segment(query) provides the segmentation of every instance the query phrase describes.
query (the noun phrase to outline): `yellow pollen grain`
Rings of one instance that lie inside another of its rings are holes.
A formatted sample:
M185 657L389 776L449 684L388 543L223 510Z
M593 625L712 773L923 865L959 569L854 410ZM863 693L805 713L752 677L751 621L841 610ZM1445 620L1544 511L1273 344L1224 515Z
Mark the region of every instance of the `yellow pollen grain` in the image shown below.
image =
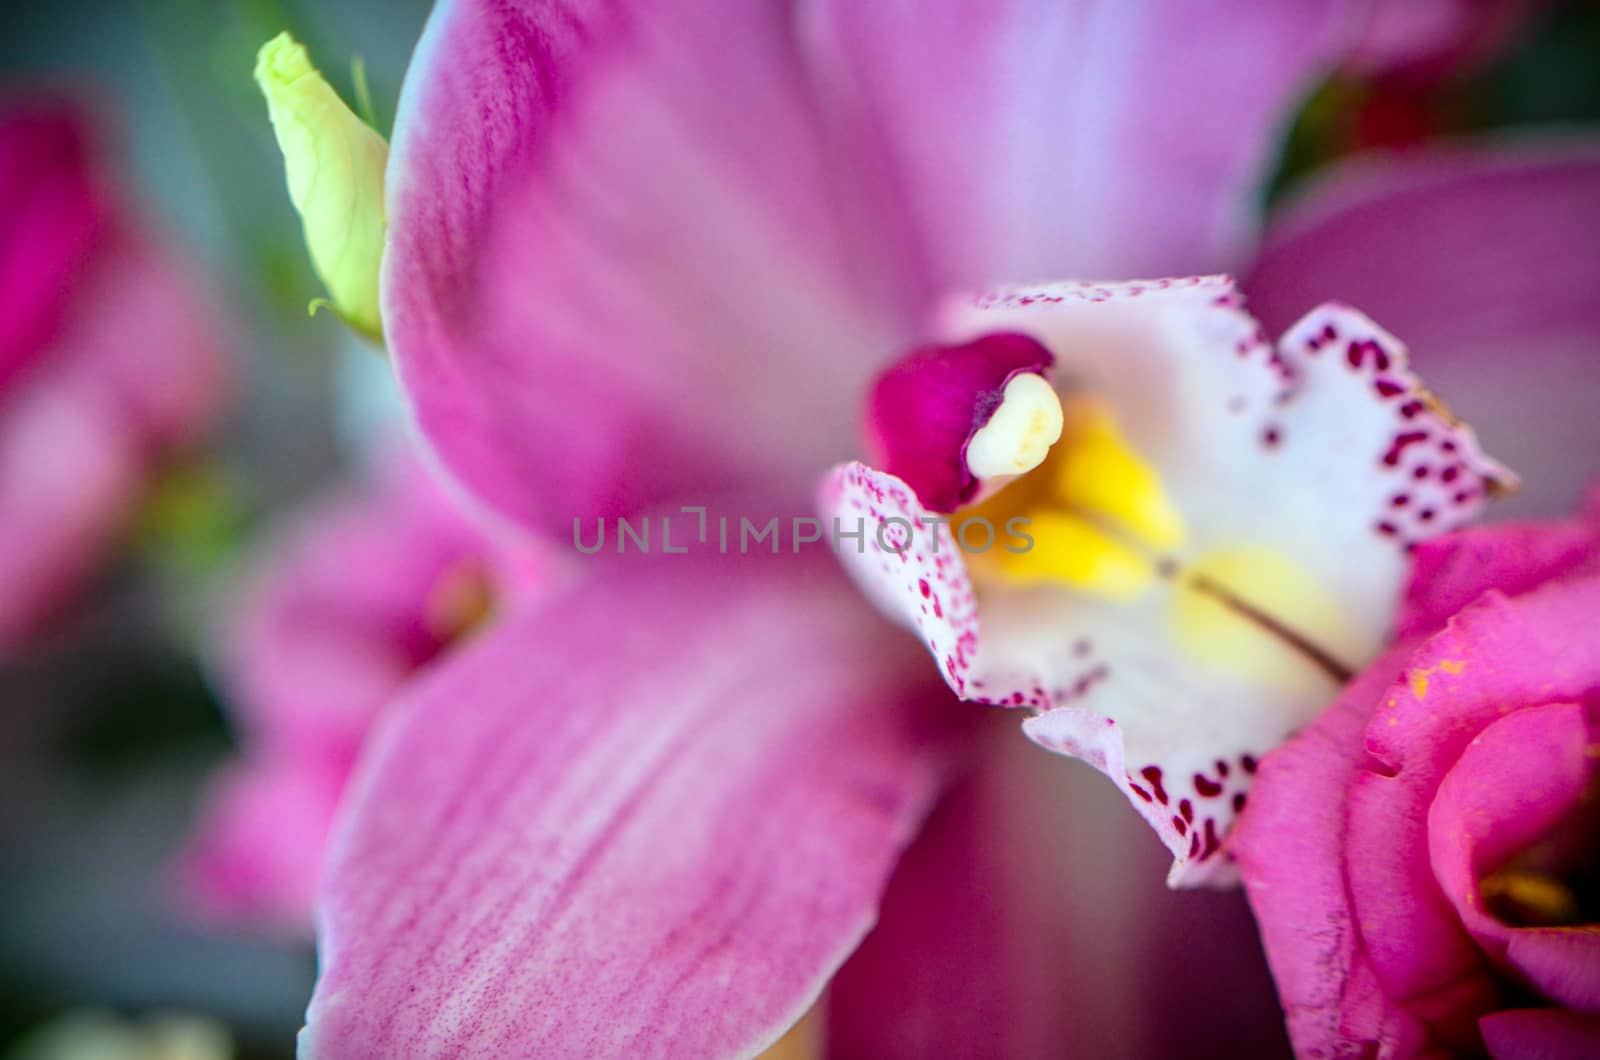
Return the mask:
M1438 666L1414 671L1410 676L1410 684L1414 697L1420 700L1426 697L1429 687L1429 680L1433 675L1441 672L1451 675L1458 675L1464 671L1466 664L1464 660L1444 660Z

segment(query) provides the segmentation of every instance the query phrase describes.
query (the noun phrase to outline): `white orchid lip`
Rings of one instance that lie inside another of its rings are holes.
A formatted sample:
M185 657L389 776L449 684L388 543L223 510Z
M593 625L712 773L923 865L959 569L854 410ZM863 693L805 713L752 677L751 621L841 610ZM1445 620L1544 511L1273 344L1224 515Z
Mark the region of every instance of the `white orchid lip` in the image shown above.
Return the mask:
M1038 373L1019 373L1005 385L999 405L985 424L973 433L966 446L964 457L967 469L979 480L1006 478L1024 474L1038 467L1061 436L1064 424L1064 416L1059 396L1049 382Z
M1001 335L1025 336L1045 348L1050 368L1008 374L983 391L992 405L974 407L960 469L975 485L954 510L930 508L920 485L897 472L927 450L932 413L962 408L963 393L905 406L900 464L840 466L820 496L825 515L875 524L933 525L937 542L902 553L840 550L840 557L875 603L918 633L957 696L1035 712L1023 727L1035 743L1094 763L1120 787L1175 855L1172 883L1225 883L1233 873L1225 838L1247 799L1256 761L1323 708L1350 674L1382 648L1414 545L1463 524L1510 477L1420 384L1399 341L1356 310L1332 303L1315 309L1274 342L1244 310L1237 289L1224 277L1197 277L1115 284L1063 283L953 299L934 331L949 352ZM1025 474L985 479L1025 446L1026 414L1013 423L1001 406L1022 374L1060 378L1061 434ZM965 555L956 536L970 519L1008 525L1014 516L1025 522L1028 547ZM979 435L993 423L999 460Z

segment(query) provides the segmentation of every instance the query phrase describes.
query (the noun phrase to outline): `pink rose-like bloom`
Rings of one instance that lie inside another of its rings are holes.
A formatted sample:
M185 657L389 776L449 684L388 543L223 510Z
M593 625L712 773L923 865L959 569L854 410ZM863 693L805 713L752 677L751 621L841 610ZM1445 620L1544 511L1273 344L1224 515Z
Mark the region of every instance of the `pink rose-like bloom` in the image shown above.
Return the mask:
M1383 1056L1483 1050L1497 1057L1600 1056L1600 931L1593 902L1600 851L1596 798L1600 787L1600 644L1593 635L1600 612L1600 530L1592 513L1580 522L1510 526L1460 534L1422 547L1405 605L1398 646L1359 678L1318 722L1267 758L1232 845L1258 918L1297 1050L1304 1056L1365 1055L1375 1042Z
M183 867L188 894L200 914L304 934L310 931L315 889L329 826L362 744L393 692L420 669L449 651L501 607L533 589L541 568L527 546L499 541L474 525L410 455L395 451L386 456L365 480L341 486L294 517L254 557L224 618L218 669L245 756L217 777Z
M86 119L67 105L28 101L0 112L0 653L15 648L37 634L93 573L161 459L211 426L220 405L227 376L217 326L168 247L133 218L96 159Z

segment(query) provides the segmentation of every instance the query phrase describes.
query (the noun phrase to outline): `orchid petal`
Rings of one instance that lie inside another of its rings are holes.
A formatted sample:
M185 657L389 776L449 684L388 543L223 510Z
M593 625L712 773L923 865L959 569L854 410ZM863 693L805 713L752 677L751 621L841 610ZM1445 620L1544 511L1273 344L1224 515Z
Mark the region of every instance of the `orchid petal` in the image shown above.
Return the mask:
M957 342L985 333L1022 333L1038 340L1056 355L1058 377L1113 408L1133 448L1150 462L1187 521L1189 538L1174 561L1228 554L1263 554L1318 601L1309 633L1330 660L1352 667L1375 655L1387 635L1406 564L1405 544L1461 523L1476 511L1499 468L1479 455L1470 434L1435 410L1406 366L1404 348L1361 315L1329 306L1304 319L1274 347L1267 344L1225 280L1201 279L1130 285L1070 285L1001 294L952 311L948 323ZM823 491L824 513L867 532L841 556L879 608L919 633L955 692L978 701L1044 711L1024 724L1029 736L1052 750L1084 758L1115 780L1176 856L1173 883L1231 878L1221 842L1247 796L1254 760L1308 720L1337 692L1337 676L1274 645L1258 666L1222 668L1185 639L1183 602L1194 590L1162 586L1123 600L1067 592L1051 584L975 583L948 527L934 527L897 551L896 527L929 527L934 517L903 482L852 464L833 473Z
M1344 4L1312 0L1268 4L1235 2L1177 10L1156 0L1124 0L1110 5L1077 0L979 0L938 4L823 0L802 8L802 26L820 72L825 100L837 110L854 148L892 174L904 197L883 212L901 211L945 290L1051 277L1168 275L1227 266L1250 231L1254 192L1265 179L1277 133L1305 93L1332 67L1346 29Z
M941 1056L986 1057L1087 1056L1170 1057L1232 1053L1262 1057L1287 1054L1282 1021L1248 910L1237 892L1169 891L1160 882L1165 849L1143 836L1130 839L1122 797L1087 769L1064 768L1056 758L1019 739L1004 717L991 713L977 768L943 799L897 869L884 898L880 921L827 990L830 1055L848 1057ZM1209 974L1193 976L1197 960Z
M1593 293L1600 285L1600 257L1589 234L1600 227L1600 149L1590 143L1448 146L1396 156L1378 155L1346 163L1321 180L1271 225L1258 260L1243 282L1253 309L1270 328L1284 327L1323 299L1335 298L1361 307L1405 339L1430 386L1476 429L1486 446L1527 476L1527 486L1499 514L1561 514L1572 509L1592 469L1586 456L1600 448L1600 428L1590 397L1600 385L1600 309Z
M574 516L626 513L648 502L742 481L804 480L846 452L856 427L855 402L880 362L907 342L921 297L910 258L849 205L865 177L828 151L782 6L723 2L663 16L642 4L625 13L575 12L552 5L494 5L456 0L433 13L402 98L390 174L391 248L385 262L385 325L398 368L425 432L449 468L485 499L526 523L563 526Z
M771 1043L815 1001L827 978L865 933L897 851L907 843L937 786L951 725L962 718L916 659L857 601L823 555L750 559L662 557L601 572L548 604L496 627L414 687L379 733L334 838L322 925L323 968L302 1041L304 1055L698 1055L754 1052Z

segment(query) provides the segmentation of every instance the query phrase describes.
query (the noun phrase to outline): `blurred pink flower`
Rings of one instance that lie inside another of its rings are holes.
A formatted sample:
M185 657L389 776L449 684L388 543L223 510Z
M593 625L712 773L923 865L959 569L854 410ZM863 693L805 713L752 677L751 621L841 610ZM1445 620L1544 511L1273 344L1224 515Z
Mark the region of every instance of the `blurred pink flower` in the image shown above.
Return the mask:
M1233 844L1264 937L1297 1051L1305 1056L1445 1054L1488 1052L1497 1057L1582 1057L1600 1054L1600 940L1591 890L1600 862L1595 796L1600 789L1600 659L1592 632L1600 616L1600 529L1593 514L1578 522L1505 526L1462 534L1423 546L1405 604L1398 646L1359 678L1316 724L1268 757Z
M199 914L308 935L328 827L362 744L398 687L540 581L541 569L528 547L494 541L467 520L415 460L397 449L385 455L365 481L338 488L273 533L228 601L217 667L244 754L217 777L184 865L187 895Z
M1021 331L1045 351L1036 363L1105 390L1132 441L1169 479L1202 541L1247 526L1312 570L1353 618L1344 632L1353 662L1379 646L1406 562L1403 549L1475 511L1493 469L1419 392L1398 342L1356 312L1307 300L1282 344L1262 336L1225 279L1041 286L974 301L949 295L1031 277L1161 275L1237 262L1274 135L1297 95L1337 60L1347 13L1338 3L1239 4L1185 18L1164 4L718 5L673 13L460 0L436 9L406 82L388 176L390 239L383 275L383 330L427 443L463 486L519 524L565 537L573 521L697 503L734 518L802 513L818 473L852 453L868 388L897 354L977 348L978 397L993 397L1019 369L986 340ZM741 1053L769 1044L808 1007L872 925L886 878L940 791L977 759L980 776L1008 768L936 679L917 640L895 636L816 552L727 556L588 557L583 580L519 613L403 691L373 743L331 840L319 982L301 1045L306 1056L548 1052ZM985 664L960 563L909 577L859 572L879 603L930 639L949 683L970 697L1048 709L1029 726L1039 743L1085 756L1112 776L1172 850L1180 878L1226 877L1220 841L1246 792L1255 759L1334 695L1334 674L1319 672L1281 699L1207 673L1157 624L1105 608L984 618L1002 665ZM1061 1037L1070 952L1041 950L1013 926L988 955L926 912L963 907L918 887L884 915L935 926L901 932L882 970L842 974L833 997L836 1041L935 1040L952 1052L1026 1055ZM925 499L860 466L836 474L828 498L912 506ZM1002 956L980 1020L949 1000L963 949L972 975ZM1002 908L1035 923L1040 900L979 842ZM1060 829L1067 809L1044 797L1015 811L1042 835ZM935 454L965 501L965 455ZM914 999L885 982L930 967Z
M1550 0L1380 0L1372 5L1348 64L1358 72L1410 81L1433 81L1494 54L1528 26L1535 16L1552 5Z
M228 376L217 327L193 279L165 244L132 215L95 152L86 118L62 103L14 102L0 114L0 458L0 654L15 648L39 632L98 567L160 461L210 427L221 405Z

